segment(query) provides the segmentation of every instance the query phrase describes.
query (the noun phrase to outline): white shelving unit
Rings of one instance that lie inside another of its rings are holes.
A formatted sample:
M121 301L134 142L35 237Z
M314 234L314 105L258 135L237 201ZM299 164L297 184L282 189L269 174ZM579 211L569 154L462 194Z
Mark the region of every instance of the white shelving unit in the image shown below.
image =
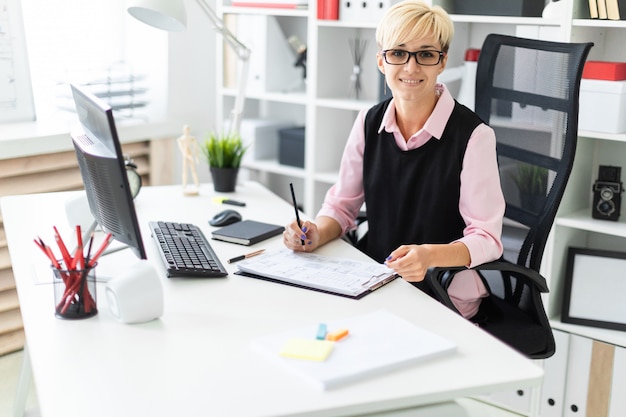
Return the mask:
M376 46L375 41L376 23L335 20L317 20L316 2L311 2L307 10L240 7L230 6L227 0L222 4L218 3L218 14L228 19L242 15L268 16L277 21L285 36L275 41L284 43L289 36L296 34L307 46L307 77L305 90L296 92L266 91L249 91L246 95L244 117L255 118L289 120L295 125L306 126L305 151L305 167L287 170L274 159L244 164L250 176L263 182L281 196L289 198L288 182L294 182L306 215L313 217L320 208L325 194L336 178L341 154L353 122L359 110L370 107L379 101L379 73L375 63ZM492 32L513 34L550 28L549 35L556 33L557 40L567 40L571 26L571 10L563 18L550 20L534 17L452 15L456 31L448 63L449 67L461 66L466 48L479 48L485 36ZM362 91L357 99L350 92L350 78L353 70L349 41L357 38L368 42L361 66ZM218 83L218 120L223 120L234 101L235 89L223 87L224 69L221 60L217 67ZM277 71L283 71L294 63L287 61L274 63ZM433 0L452 12L452 0ZM453 93L460 87L457 81L448 85ZM218 49L223 50L222 40L218 38ZM286 80L286 86L292 81Z
M288 117L295 125L306 125L305 148L305 165L302 169L279 164L277 159L250 162L245 165L251 176L263 182L286 199L290 199L288 183L293 182L306 217L315 217L327 190L336 181L341 155L349 132L358 111L372 106L379 100L379 76L375 61L375 23L317 20L316 1L311 0L308 10L297 10L232 7L218 4L218 13L225 16L245 14L267 15L276 19L285 31L285 38L295 32L307 46L307 78L305 91L297 92L266 91L248 94L244 117L271 119ZM551 291L544 299L554 328L572 336L588 338L620 348L626 347L626 334L621 332L567 324L560 322L567 251L570 246L606 249L626 248L626 209L618 223L591 219L592 185L596 178L599 165L618 165L626 174L626 134L610 134L580 130L576 161L545 253L542 272L547 279ZM454 0L431 0L450 12L455 24L455 34L448 60L448 68L462 65L465 49L480 48L487 33L498 33L566 42L595 42L588 60L626 61L626 48L622 46L626 33L626 21L593 20L589 18L588 0L559 0L560 11L555 18L463 15L454 14ZM358 98L351 96L349 87L353 65L348 42L356 37L368 42L361 70L363 90ZM218 108L222 112L232 106L234 89L218 88ZM517 411L528 412L529 402L522 402L511 407ZM451 82L448 86L454 95L460 85ZM291 62L276 62L276 69ZM223 76L221 62L218 66L218 76ZM569 415L565 405L563 415Z

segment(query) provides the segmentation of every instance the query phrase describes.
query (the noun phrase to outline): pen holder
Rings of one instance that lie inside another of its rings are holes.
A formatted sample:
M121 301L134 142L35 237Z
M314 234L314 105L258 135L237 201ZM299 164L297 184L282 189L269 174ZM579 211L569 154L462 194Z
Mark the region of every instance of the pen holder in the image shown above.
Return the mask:
M55 313L56 317L66 319L81 319L90 317L97 314L96 293L96 283L95 264L83 269L72 269L64 268L64 264L60 263L61 269L52 265L53 275L54 298L55 306Z

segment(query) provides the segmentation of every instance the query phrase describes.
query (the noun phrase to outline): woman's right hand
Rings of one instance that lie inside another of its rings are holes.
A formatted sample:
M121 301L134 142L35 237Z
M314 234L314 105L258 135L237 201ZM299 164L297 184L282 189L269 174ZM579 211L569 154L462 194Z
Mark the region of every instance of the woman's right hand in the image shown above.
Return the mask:
M311 252L318 247L320 238L319 231L316 224L309 221L305 221L301 223L301 229L295 219L285 227L285 231L283 233L283 238L285 246L291 250L305 252Z

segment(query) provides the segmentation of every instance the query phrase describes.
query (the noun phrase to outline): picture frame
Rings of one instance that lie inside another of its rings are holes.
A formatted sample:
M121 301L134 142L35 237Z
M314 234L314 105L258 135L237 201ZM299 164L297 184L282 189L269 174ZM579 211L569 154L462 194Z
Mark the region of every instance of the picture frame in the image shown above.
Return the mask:
M617 330L626 330L626 303L624 303L624 294L626 294L626 252L609 251L585 248L569 247L568 249L561 322Z

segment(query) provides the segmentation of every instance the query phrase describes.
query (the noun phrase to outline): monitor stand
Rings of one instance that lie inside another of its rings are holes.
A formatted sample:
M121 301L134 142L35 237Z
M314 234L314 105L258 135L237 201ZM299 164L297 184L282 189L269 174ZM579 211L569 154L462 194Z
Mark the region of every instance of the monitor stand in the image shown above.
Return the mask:
M86 195L83 195L67 200L65 204L65 208L68 225L73 228L77 225L81 226L83 242L89 242L93 232L94 240L92 247L92 253L94 253L101 243L106 233L99 227L91 213ZM99 259L99 266L96 272L96 280L99 282L107 282L117 274L113 268L107 268L106 265L114 266L118 263L116 260L109 259L109 255L129 248L129 246L114 240L103 253ZM125 261L120 265L127 265L130 261ZM137 260L135 255L131 253L133 260ZM75 252L75 245L71 252ZM117 272L119 273L119 267Z

